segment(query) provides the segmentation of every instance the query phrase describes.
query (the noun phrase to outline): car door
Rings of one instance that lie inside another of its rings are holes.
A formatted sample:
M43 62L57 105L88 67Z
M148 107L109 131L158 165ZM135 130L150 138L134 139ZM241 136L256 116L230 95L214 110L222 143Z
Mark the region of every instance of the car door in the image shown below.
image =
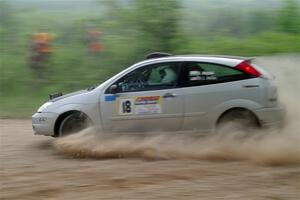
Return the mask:
M249 99L258 97L259 95L255 89L247 90L242 86L247 84L247 82L251 81L249 75L239 70L226 66L214 63L194 62L185 62L183 65L183 84L185 98L184 101L184 119L183 128L188 130L193 129L209 130L214 126L215 120L213 113L217 108L220 105L231 100L238 99Z
M101 112L104 129L111 131L123 131L127 132L142 131L174 131L180 129L183 121L183 89L178 87L178 76L180 72L180 65L176 62L168 62L166 63L160 63L143 66L130 72L115 82L105 91L104 100L101 104ZM111 92L111 88L115 88L115 92Z

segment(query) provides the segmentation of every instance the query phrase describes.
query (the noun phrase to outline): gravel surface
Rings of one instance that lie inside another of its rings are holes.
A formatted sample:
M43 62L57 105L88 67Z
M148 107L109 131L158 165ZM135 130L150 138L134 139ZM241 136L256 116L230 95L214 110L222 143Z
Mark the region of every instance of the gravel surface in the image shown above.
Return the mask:
M53 138L41 136L33 136L31 128L31 122L27 120L0 120L1 134L1 160L0 199L119 199L246 199L300 199L300 165L263 166L244 161L228 161L220 160L210 161L182 159L154 160L149 161L141 158L105 159L80 159L65 156L53 148Z

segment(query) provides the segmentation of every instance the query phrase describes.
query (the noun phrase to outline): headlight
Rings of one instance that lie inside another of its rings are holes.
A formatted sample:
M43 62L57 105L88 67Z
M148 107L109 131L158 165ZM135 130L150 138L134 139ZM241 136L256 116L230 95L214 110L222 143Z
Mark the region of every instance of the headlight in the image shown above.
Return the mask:
M52 104L54 102L47 102L43 104L38 110L38 112L42 112L45 108Z

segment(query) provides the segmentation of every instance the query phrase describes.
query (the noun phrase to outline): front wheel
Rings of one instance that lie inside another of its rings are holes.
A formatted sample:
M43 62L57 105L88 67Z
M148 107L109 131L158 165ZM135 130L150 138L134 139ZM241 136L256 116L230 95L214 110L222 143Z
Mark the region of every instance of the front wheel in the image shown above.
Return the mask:
M91 124L88 118L85 114L79 112L75 112L65 117L62 121L59 127L58 136L60 137L76 133L86 128Z

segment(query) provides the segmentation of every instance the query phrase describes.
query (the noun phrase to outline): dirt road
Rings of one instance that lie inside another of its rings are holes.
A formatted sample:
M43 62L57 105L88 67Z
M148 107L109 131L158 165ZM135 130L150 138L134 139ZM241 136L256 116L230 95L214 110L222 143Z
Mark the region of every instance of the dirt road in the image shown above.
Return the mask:
M288 107L288 123L286 128L279 134L262 133L264 137L250 139L242 142L233 139L219 140L201 140L197 141L185 138L159 137L139 139L130 137L112 138L91 137L85 133L69 138L65 138L57 140L53 138L33 135L30 120L20 120L0 119L1 144L0 149L0 199L22 200L27 199L124 199L220 199L241 200L245 199L264 200L300 200L300 160L299 89L300 85L299 72L299 58L292 59L288 58L269 58L259 60L268 66L272 66L279 83L280 97ZM85 159L79 158L81 154L85 154ZM118 158L119 154L124 158ZM76 156L71 157L65 154Z
M48 137L34 136L32 133L30 120L0 120L1 128L1 177L0 181L1 185L0 195L1 199L117 199L274 199L300 199L300 165L278 166L263 166L241 161L219 161L183 160L160 160L152 161L140 159L104 159L100 160L68 158L55 151L52 146L53 139Z

